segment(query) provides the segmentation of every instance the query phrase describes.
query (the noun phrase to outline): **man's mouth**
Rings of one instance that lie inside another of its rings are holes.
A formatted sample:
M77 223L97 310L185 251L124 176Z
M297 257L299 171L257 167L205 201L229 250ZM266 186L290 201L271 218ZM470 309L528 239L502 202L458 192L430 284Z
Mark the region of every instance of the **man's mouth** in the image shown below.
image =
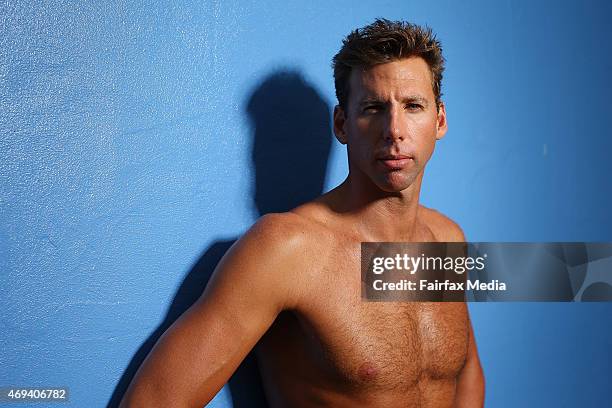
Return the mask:
M400 170L408 166L413 163L414 159L412 156L404 155L384 155L377 158L377 162L378 161L386 168L390 170Z

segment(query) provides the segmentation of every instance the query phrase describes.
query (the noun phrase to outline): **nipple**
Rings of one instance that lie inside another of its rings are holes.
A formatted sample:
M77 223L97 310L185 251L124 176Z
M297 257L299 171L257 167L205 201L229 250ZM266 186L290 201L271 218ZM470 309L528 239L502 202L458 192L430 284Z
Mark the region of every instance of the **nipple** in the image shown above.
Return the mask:
M363 379L364 380L370 380L376 377L376 375L378 371L374 366L374 365L368 362L364 362L360 367L358 371L359 377Z

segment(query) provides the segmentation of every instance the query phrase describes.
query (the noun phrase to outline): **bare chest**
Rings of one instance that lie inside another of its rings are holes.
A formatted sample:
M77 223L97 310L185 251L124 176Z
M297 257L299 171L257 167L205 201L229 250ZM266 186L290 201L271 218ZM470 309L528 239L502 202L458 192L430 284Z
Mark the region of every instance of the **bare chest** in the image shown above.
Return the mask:
M296 312L299 330L301 331L299 345L306 350L304 356L316 367L340 385L362 389L409 389L422 380L454 380L465 362L468 343L468 326L467 309L465 303L369 302L361 300L359 266L346 257L329 262L328 269L317 282L313 282L300 310Z
M468 342L468 331L466 310L464 304L422 303L367 303L362 301L340 305L336 303L307 317L308 321L304 326L310 333L308 346L314 358L342 382L360 387L369 386L385 388L410 388L423 379L442 380L455 378L464 364Z

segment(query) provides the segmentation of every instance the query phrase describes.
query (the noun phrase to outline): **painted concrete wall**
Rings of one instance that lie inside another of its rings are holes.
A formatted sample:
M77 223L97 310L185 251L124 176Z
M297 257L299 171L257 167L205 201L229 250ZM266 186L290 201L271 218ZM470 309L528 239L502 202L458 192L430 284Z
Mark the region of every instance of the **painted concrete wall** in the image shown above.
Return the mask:
M449 118L449 133L439 144L426 175L422 200L460 223L471 241L612 241L611 139L608 124L611 62L607 43L612 36L611 7L606 1L454 2L272 2L265 4L227 0L210 2L43 2L3 1L0 5L0 346L0 386L69 386L71 407L97 407L115 404L137 366L161 332L198 296L214 264L226 248L263 212L283 210L341 182L346 173L345 153L330 135L330 113L335 102L330 61L345 33L380 16L429 24L440 35L448 63L443 87ZM611 304L480 304L470 307L488 382L487 407L608 405L606 387L612 383ZM225 387L210 406L249 406L249 394L238 378L233 387ZM303 152L304 161L286 163L278 153L284 150ZM303 179L302 189L291 186Z

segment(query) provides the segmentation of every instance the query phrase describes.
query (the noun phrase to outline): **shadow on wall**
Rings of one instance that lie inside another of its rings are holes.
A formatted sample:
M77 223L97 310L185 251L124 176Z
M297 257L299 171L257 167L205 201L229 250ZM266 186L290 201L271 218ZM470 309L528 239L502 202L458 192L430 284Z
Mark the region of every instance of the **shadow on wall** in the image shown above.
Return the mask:
M253 188L253 198L258 215L274 212L284 212L320 195L323 189L331 143L330 108L314 88L307 83L297 71L285 71L271 74L253 92L246 107L254 131L252 158L255 174L255 184ZM192 268L178 289L163 321L142 344L132 358L117 384L108 404L109 408L117 407L134 375L159 338L170 325L199 298L219 260L237 239L216 242L207 249ZM234 408L267 407L254 353L250 353L229 381L230 390Z

